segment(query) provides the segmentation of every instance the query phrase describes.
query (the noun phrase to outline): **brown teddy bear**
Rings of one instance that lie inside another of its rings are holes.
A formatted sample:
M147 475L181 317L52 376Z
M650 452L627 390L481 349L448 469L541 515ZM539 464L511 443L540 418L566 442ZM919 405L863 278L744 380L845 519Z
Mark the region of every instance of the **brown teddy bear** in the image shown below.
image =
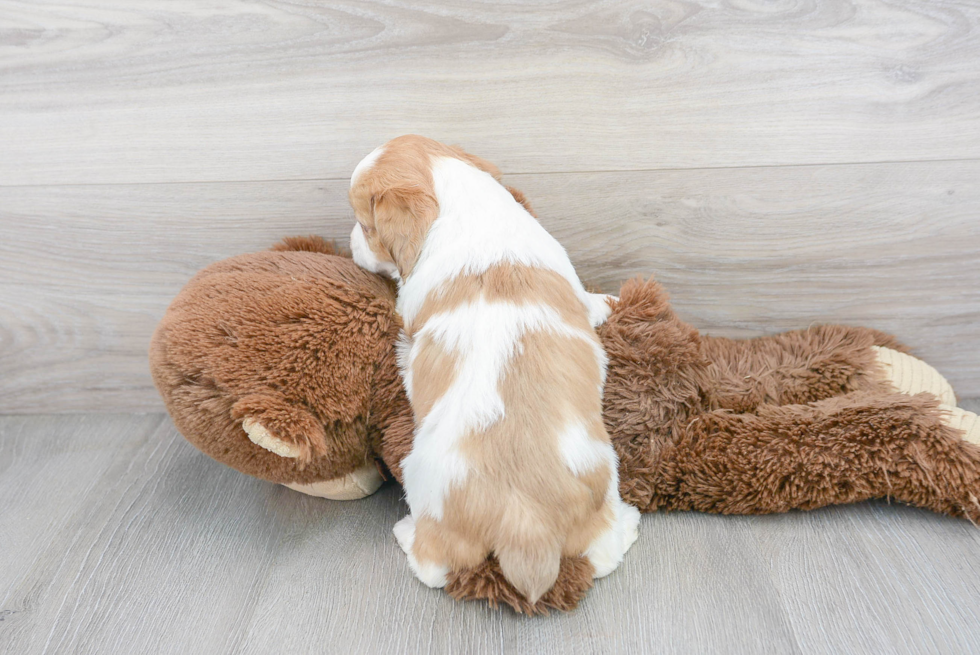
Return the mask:
M624 283L608 321L597 330L610 359L604 398L604 421L619 455L621 496L642 511L685 510L737 514L772 513L885 497L977 522L980 516L980 419L958 407L950 386L933 368L913 358L890 336L864 327L825 326L743 341L703 336L675 316L661 287L653 281L633 280ZM311 495L353 500L374 492L388 472L399 481L401 460L411 449L413 419L397 372L394 344L399 329L392 283L363 270L322 239L288 239L271 251L234 257L203 269L176 297L152 338L150 358L154 380L179 431L205 454L240 471ZM533 606L509 586L492 558L479 568L451 573L447 591L457 598L482 598L529 613L573 608L591 585L592 567L584 558L565 558L557 584Z

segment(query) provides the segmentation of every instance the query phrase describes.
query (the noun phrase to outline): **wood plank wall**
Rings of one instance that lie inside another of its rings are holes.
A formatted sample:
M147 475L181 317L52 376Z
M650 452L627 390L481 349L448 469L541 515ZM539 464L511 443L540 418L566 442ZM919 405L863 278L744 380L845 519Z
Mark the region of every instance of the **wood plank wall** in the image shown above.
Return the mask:
M709 333L748 337L827 321L869 325L895 333L948 376L962 397L980 397L980 4L949 0L776 0L514 3L382 2L61 2L0 0L0 413L158 410L144 355L150 333L172 297L195 271L216 259L266 247L285 235L315 233L345 241L351 222L345 196L347 177L360 157L391 136L413 131L458 144L501 165L508 182L526 191L549 229L567 246L583 277L612 292L629 275L654 275L668 287L682 316Z

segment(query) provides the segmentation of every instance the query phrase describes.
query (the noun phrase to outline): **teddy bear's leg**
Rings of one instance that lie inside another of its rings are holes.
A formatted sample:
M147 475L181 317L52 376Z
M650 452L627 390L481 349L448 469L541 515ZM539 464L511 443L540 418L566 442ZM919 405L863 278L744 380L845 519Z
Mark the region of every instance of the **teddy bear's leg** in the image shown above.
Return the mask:
M952 425L934 395L924 393L913 396L897 393L857 392L807 405L762 406L756 414L735 414L725 411L711 411L697 417L651 462L645 510L678 509L740 514L781 512L886 497L939 512L980 521L980 447L965 440L963 432Z
M980 416L967 410L957 407L952 407L945 405L939 405L944 414L944 422L951 427L962 432L963 439L974 444L980 445Z
M963 439L980 445L980 418L974 413L956 406L957 400L952 387L938 371L927 363L908 354L884 347L874 346L881 377L899 392L910 395L926 392L939 398L944 423L963 432Z
M882 389L875 346L883 346L898 354L904 348L889 335L867 328L832 325L824 325L753 339L743 340L709 337L701 337L701 351L707 364L705 390L709 407L713 409L727 409L737 412L752 412L760 405L804 404L860 390Z
M249 394L239 399L232 407L232 417L243 422L242 426L251 441L261 447L283 457L292 458L307 461L326 452L326 437L323 424L315 416L305 409L289 402L285 397L272 389L266 392Z
M957 401L951 385L937 370L925 362L910 355L896 350L879 346L872 346L882 377L898 391L911 395L922 392L928 392L939 398L941 404L956 408Z

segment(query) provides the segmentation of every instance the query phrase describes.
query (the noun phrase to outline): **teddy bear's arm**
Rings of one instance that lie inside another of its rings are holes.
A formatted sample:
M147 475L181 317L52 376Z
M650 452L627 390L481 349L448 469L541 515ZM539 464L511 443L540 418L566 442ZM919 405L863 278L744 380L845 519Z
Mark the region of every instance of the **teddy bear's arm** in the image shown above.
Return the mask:
M905 349L888 334L866 328L835 325L822 325L753 339L741 340L701 336L701 351L707 364L705 372L708 377L706 385L708 406L713 409L727 409L738 412L753 412L762 404L799 404L822 400L856 390L870 390L876 387L879 350L873 347L884 347L897 354Z

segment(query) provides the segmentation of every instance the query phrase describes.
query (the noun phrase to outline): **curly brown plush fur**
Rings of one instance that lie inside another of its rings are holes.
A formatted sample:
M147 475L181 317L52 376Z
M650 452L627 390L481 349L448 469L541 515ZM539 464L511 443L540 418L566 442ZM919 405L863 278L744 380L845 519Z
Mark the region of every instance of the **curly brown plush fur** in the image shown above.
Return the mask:
M935 396L897 394L877 371L872 345L903 349L891 336L863 328L824 326L746 341L702 337L675 315L662 288L653 281L633 280L624 284L609 320L598 330L609 359L604 405L605 423L620 457L621 495L643 511L686 510L741 514L783 512L885 496L950 515L980 521L980 449L943 424ZM392 285L360 269L321 240L302 238L285 242L273 252L244 255L210 266L193 279L174 301L152 340L151 359L154 379L178 428L190 442L212 457L243 472L274 482L313 482L342 476L379 456L398 480L401 460L411 449L413 421L397 372L393 349L398 330ZM554 588L532 607L504 580L495 561L452 574L447 589L455 598L480 598L528 613L572 609L591 585L591 566L582 558L568 558ZM242 419L258 415L277 436L303 446L305 459L283 459L251 443L241 426Z
M547 614L550 609L569 611L575 608L586 592L592 587L594 568L586 558L580 557L562 558L557 583L534 604L529 603L504 577L496 558L492 556L474 569L456 572L452 574L445 589L456 600L487 600L494 609L501 604L509 606L517 612L530 615Z
M606 424L620 456L622 497L643 511L690 510L734 514L772 513L887 497L943 513L980 520L980 448L961 439L959 432L942 423L937 399L930 394L906 395L895 392L876 370L872 345L903 349L891 336L870 329L840 326L823 326L745 341L701 337L675 316L659 284L637 280L626 283L609 321L598 330L610 359L604 403Z
M278 483L307 483L340 477L374 460L381 449L381 436L403 398L392 346L400 325L394 315L394 293L389 283L352 265L349 259L323 252L333 250L323 241L307 239L286 242L291 251L258 253L236 257L209 266L192 279L172 303L152 338L149 357L154 380L177 426L190 442L216 459L243 472ZM270 430L304 449L300 460L284 459L250 442L242 427L243 418L256 417Z

